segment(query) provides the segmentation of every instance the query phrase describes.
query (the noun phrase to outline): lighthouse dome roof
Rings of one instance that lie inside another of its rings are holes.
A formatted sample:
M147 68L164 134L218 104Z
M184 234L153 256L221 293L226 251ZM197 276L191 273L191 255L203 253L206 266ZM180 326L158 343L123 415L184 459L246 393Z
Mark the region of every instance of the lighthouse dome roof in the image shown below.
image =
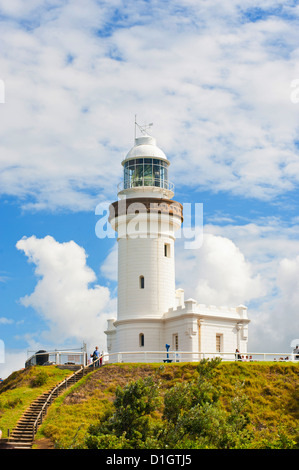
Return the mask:
M157 158L167 160L165 153L156 145L156 140L153 136L145 135L147 136L142 136L135 139L135 145L131 149L126 156L124 161L134 158L144 158L148 157L153 158Z

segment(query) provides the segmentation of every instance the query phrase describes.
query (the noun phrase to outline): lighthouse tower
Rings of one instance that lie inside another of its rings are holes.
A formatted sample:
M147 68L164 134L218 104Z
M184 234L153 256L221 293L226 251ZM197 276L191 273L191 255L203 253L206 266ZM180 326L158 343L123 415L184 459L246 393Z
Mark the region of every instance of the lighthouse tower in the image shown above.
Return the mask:
M168 172L170 163L161 149L157 146L155 138L147 135L135 138L135 144L122 162L124 170L123 180L118 189L118 200L111 205L109 220L118 237L118 302L117 319L110 320L107 332L109 352L130 351L157 351L165 349L165 338L161 321L164 313L176 305L174 248L175 242L175 232L180 228L182 221L182 204L172 200L174 193L174 185L169 181Z
M184 300L184 289L175 289L175 235L183 222L183 208L181 204L173 200L174 186L169 180L169 162L164 153L157 145L156 140L143 130L143 135L136 138L133 146L122 162L124 172L123 179L118 188L118 200L110 205L109 222L117 233L118 247L118 299L117 318L110 318L106 332L109 361L138 362L143 361L152 362L164 360L166 345L173 360L199 360L204 357L219 356L226 359L234 360L236 348L242 353L247 352L248 326L247 306L239 305L234 307L207 305L198 302L192 298Z

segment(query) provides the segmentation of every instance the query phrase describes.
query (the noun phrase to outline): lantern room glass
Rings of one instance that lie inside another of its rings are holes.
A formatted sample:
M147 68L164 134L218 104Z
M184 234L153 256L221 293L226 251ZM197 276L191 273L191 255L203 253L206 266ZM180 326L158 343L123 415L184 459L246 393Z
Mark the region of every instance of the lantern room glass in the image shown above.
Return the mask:
M140 158L128 160L124 165L124 189L140 186L154 186L168 189L168 163L163 160L155 158Z

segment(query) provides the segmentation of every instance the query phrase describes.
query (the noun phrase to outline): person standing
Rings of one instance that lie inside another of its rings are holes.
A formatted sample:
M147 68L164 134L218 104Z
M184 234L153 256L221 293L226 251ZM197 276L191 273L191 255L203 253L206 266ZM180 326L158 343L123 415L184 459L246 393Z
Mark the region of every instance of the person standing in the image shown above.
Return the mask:
M93 358L93 362L95 363L95 367L98 367L99 365L99 360L98 362L99 356L99 351L97 346L96 346L92 356Z

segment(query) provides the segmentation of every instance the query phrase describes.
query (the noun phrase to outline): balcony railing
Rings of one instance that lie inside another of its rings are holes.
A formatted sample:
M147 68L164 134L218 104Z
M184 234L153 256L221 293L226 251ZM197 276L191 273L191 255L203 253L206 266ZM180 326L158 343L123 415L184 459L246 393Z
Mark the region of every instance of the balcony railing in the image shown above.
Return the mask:
M140 178L137 178L129 180L124 182L119 183L117 188L119 192L125 189L138 188L142 187L155 188L161 188L169 191L174 192L174 185L172 182L165 180L159 178L159 179L144 177Z
M115 353L107 353L103 354L102 359L103 363L141 362L145 363L158 362L198 362L203 359L212 359L218 357L223 361L230 361L251 362L262 361L285 362L299 362L299 354L293 353L277 353L255 352L239 352L240 359L235 352L201 352L179 351L163 351L123 351ZM91 367L87 360L87 356L86 352L64 351L52 351L37 353L32 356L26 362L26 367L39 364L42 365L48 365L52 364L59 365L80 365L84 367ZM44 357L45 361L40 361L37 359L48 354L48 358Z
M120 352L103 355L103 363L138 362L142 362L146 363L151 362L198 362L203 359L212 359L218 357L223 361L253 362L262 361L285 362L299 362L299 355L292 353L266 353L262 352L258 353L254 352L239 353L240 357L239 359L236 352L201 352L179 351L129 351L127 352Z
M85 366L87 363L87 355L85 351L65 350L62 351L56 350L54 351L41 351L37 352L30 357L26 360L25 367L28 367L36 365L75 365L79 366L81 365Z

